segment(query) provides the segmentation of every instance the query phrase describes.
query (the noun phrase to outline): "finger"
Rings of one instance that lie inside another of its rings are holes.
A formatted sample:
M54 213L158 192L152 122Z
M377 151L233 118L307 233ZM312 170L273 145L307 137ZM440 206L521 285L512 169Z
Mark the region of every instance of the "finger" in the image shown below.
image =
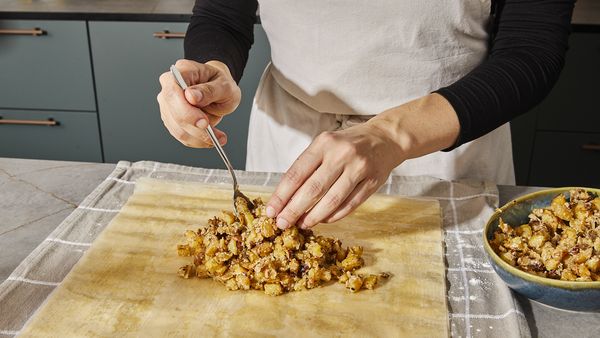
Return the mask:
M335 181L340 177L343 167L332 167L321 165L302 185L294 194L290 201L286 205L277 217L277 226L283 230L297 223L298 219L314 206L328 191Z
M194 131L194 128L205 129L208 124L208 118L202 110L189 104L184 95L183 91L179 86L171 73L167 72L162 74L159 79L162 87L162 91L159 95L159 100L163 101L165 106L170 107L169 111L178 125L191 134L199 137L198 131Z
M219 124L222 119L222 117L209 114L206 114L210 122L210 124L218 140L221 145L225 145L227 141L227 135L221 130L216 128L215 126ZM203 131L206 133L201 134L203 139L204 138L209 137L206 129ZM212 141L210 141L211 146L212 145Z
M359 181L346 171L344 171L323 197L311 208L309 212L303 215L298 222L299 227L305 229L311 228L325 219L337 210L355 188L360 181Z
M272 195L266 207L266 213L268 217L274 217L278 215L296 191L305 181L318 167L321 164L322 158L321 152L315 154L310 145L296 160L283 176L275 191Z
M221 116L228 114L235 110L239 104L241 96L240 89L231 77L224 76L216 67L188 60L183 59L177 61L176 66L182 75L188 86L185 92L185 97L189 103L197 107L201 108L208 113Z
M206 148L211 146L203 142L197 142L197 139L193 137L186 132L176 124L168 114L161 114L161 118L163 121L163 123L170 134L178 141L186 146L196 148Z
M218 76L219 72L216 68L205 64L190 60L180 59L175 64L175 66L181 74L183 78L186 82L188 86L204 82L208 82L213 80Z
M206 114L206 115L209 120L210 125L215 129L214 127L220 123L223 118L222 116L218 116L210 114Z
M225 133L219 129L212 127L214 128L212 128L219 143L222 146L226 144L228 140L228 137L226 133ZM211 140L211 145L213 145L212 141Z
M184 107L178 109L185 109L190 107L199 113L204 118L197 122L195 126L201 130L206 128L209 124L214 127L222 120L222 116L218 116L210 114L206 114L202 109L196 108L190 105L183 102ZM158 102L161 107L161 111L165 110L166 107L170 107L172 102L167 99L170 96L165 88L157 97ZM177 123L184 127L189 124L189 121L185 119L177 119ZM201 131L193 129L189 132L198 137L200 137ZM181 115L183 114L177 114L169 113L174 116ZM164 84L168 87L168 81ZM171 109L166 109L167 111L171 112ZM208 123L207 124L206 119L208 119Z
M219 144L223 146L227 143L228 138L226 134L227 133L225 133L219 129L212 127L213 131L216 137ZM210 137L207 130L205 129L197 138L203 142L204 143L208 144L208 147L213 147L214 145L211 138Z
M237 108L241 94L239 92L239 87L235 86L232 81L224 81L219 79L215 81L203 83L188 87L185 92L185 99L191 104L197 107L201 107L204 111L214 115L221 116L228 114Z
M205 130L197 136L188 133L177 124L169 110L159 98L159 104L161 107L161 118L171 135L188 147L201 148L213 147L213 144ZM225 145L227 142L227 135L217 128L213 128L218 140L221 145Z
M376 191L381 184L379 184L374 180L367 179L360 182L344 201L338 208L338 209L323 221L325 223L332 223L337 221L343 218L352 212L369 197Z

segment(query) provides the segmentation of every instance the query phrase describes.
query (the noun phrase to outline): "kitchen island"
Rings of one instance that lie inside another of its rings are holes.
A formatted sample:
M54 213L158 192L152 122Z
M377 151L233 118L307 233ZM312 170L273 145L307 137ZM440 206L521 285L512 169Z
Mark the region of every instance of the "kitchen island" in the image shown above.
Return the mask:
M0 257L0 282L5 280L16 266L36 247L72 212L77 209L83 199L114 170L115 164L109 164L0 158L0 233L0 246L2 250ZM574 335L580 337L591 337L600 335L600 328L597 324L600 319L600 314L575 313L553 309L517 296L518 301L523 309L533 335L542 337ZM502 204L519 195L541 189L533 187L499 186L500 202ZM474 331L471 336L478 336Z

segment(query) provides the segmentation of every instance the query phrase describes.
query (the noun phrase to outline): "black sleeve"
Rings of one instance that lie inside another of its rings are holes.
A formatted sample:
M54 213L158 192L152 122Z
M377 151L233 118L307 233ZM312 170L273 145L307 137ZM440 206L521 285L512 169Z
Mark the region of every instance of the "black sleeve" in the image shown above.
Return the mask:
M184 43L185 58L203 63L212 60L219 60L228 66L237 83L241 79L248 57L248 53L254 41L253 26L256 21L257 0L196 0Z
M499 17L488 58L480 65L456 83L436 91L448 100L456 112L460 123L461 131L455 147L484 135L519 115L528 111L540 102L549 92L557 80L564 64L570 30L570 22L575 0L504 0Z

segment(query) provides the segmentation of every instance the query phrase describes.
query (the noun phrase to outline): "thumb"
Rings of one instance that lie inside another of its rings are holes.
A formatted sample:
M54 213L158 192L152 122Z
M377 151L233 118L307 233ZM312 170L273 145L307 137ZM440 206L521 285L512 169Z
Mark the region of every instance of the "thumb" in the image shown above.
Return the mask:
M217 102L222 99L225 94L223 90L219 90L213 83L204 83L188 87L185 92L186 99L190 104L201 108L209 105L213 103Z
M195 86L193 87L195 88L189 87L187 88L184 93L186 100L192 105L197 106L195 107L200 107L199 103L201 103L204 96L201 90Z

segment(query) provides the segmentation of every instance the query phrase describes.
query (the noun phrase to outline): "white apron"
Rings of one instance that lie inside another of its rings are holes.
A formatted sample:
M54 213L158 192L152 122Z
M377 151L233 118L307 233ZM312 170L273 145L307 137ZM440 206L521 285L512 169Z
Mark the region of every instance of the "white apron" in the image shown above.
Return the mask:
M483 61L487 54L487 26L491 0L383 0L371 1L349 0L259 0L261 21L271 46L272 62L265 71L256 94L250 119L246 170L284 172L317 135L324 131L339 130L362 122L379 113L430 93L461 78ZM393 175L428 175L449 180L467 178L491 181L501 184L514 184L514 176L509 126L507 124L486 135L449 152L438 152L406 161L393 171Z

